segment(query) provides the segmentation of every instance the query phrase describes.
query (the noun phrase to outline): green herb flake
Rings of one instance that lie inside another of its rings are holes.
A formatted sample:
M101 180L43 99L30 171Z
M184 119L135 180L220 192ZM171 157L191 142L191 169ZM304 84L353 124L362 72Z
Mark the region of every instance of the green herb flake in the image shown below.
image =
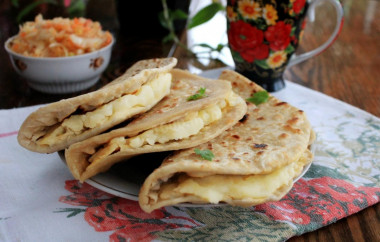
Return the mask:
M203 159L211 161L214 157L214 155L211 151L207 149L203 150L201 150L197 148L193 150L196 152L195 153L201 156Z
M251 97L246 99L246 101L253 103L256 105L267 102L269 99L269 95L267 91L260 91L255 93L254 93Z
M202 98L206 96L205 94L206 88L203 88L203 87L199 89L196 94L193 95L187 98L187 102L188 101L196 100Z

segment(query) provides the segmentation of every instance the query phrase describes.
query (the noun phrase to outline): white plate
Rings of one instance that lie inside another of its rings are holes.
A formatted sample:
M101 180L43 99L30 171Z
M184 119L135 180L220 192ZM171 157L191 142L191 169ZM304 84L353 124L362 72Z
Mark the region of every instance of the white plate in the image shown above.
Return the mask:
M107 172L99 174L85 181L87 183L103 191L116 196L136 201L138 201L138 195L141 187L147 176L151 174L155 168L159 167L163 159L171 152L161 152L163 153L144 154L130 159L126 162L122 162L115 165L109 170ZM201 75L208 78L216 78L224 68L203 72ZM201 206L215 206L215 204L196 204L184 203L176 206L198 207ZM309 169L312 163L310 163L305 166L301 174L293 180L294 182L298 181ZM59 154L62 160L65 161L63 150L59 152ZM311 148L312 153L314 154L314 150L315 144Z

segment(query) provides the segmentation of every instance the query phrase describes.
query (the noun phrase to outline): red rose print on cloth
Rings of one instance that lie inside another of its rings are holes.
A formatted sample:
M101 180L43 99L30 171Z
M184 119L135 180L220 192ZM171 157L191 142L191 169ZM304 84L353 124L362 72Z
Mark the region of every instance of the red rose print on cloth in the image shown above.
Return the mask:
M252 62L257 59L260 60L267 58L269 54L269 50L268 46L263 43L264 38L264 34L262 30L260 30L246 22L240 20L235 22L231 22L230 27L228 33L229 38L229 42L231 49L235 51L240 53L241 57L248 62Z
M73 193L70 195L60 197L59 201L68 204L76 206L83 206L86 208L78 210L84 212L84 218L97 232L114 231L110 236L110 241L119 241L124 239L127 241L150 241L156 238L154 232L171 229L190 228L201 225L189 217L174 215L169 212L165 209L156 210L149 214L143 212L139 207L138 202L116 197L101 191L85 183L81 184L75 180L71 180L65 182L65 189Z
M314 224L314 226L321 227L342 218L359 211L378 202L380 198L380 188L374 187L369 187L361 186L357 187L344 180L326 177L307 180L302 178L295 184L290 193L278 202L271 202L254 207L256 211L264 213L269 217L275 220L288 221L298 225L310 225Z
M287 48L290 43L291 37L290 39L291 29L291 25L289 24L285 24L285 22L281 21L280 21L276 23L276 25L268 27L267 31L265 33L265 39L269 42L269 46L271 50L275 51L279 51L284 50Z
M299 14L303 9L305 5L306 1L307 0L296 0L293 2L293 6L292 8L295 14Z

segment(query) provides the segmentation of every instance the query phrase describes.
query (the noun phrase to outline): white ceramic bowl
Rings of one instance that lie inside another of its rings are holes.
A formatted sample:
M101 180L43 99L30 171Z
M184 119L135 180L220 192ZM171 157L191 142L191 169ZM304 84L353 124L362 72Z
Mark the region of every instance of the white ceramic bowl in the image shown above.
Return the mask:
M94 85L99 80L102 73L108 65L111 57L112 47L114 43L114 38L110 44L96 51L86 54L69 57L29 57L16 53L9 48L9 44L14 37L11 37L6 41L4 46L10 57L13 66L17 73L24 77L27 81L30 87L34 89L45 93L60 94L77 92L88 88Z

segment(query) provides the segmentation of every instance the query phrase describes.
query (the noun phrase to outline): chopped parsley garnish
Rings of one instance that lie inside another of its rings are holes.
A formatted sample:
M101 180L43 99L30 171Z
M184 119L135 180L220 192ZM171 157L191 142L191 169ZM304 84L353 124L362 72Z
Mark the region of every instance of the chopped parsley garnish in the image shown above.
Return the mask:
M197 148L193 150L196 152L195 153L201 156L203 159L211 161L214 157L214 155L211 151L207 149L203 150L201 150Z
M199 89L196 94L193 95L187 98L187 101L196 100L202 98L206 96L205 94L206 88L203 88L203 87Z
M269 99L269 95L267 91L259 91L255 93L250 97L245 100L252 103L254 103L256 105L267 102Z

